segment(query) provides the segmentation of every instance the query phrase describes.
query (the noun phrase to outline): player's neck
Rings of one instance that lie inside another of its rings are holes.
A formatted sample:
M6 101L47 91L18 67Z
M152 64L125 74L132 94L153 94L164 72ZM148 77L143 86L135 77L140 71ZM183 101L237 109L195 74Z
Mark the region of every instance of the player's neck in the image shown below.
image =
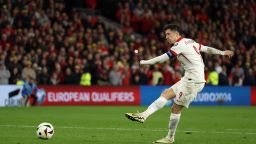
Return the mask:
M182 38L183 40L183 37L179 35L177 35L176 42L179 42Z

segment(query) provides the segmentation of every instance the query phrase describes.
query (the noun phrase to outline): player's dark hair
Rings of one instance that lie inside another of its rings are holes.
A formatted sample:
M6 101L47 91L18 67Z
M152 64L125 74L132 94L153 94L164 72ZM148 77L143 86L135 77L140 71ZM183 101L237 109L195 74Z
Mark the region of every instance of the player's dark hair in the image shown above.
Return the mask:
M180 32L180 28L179 25L175 24L168 24L164 26L163 31L165 31L169 29L172 31L175 31Z

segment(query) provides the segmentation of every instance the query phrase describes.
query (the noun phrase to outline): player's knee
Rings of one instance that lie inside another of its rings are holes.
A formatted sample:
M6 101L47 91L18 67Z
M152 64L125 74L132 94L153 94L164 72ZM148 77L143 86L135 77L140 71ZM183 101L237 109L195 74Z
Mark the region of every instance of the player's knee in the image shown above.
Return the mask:
M161 96L166 98L167 99L171 99L175 97L175 95L172 89L168 89L164 90L161 94Z
M166 96L168 92L167 92L166 88L161 94L162 96Z

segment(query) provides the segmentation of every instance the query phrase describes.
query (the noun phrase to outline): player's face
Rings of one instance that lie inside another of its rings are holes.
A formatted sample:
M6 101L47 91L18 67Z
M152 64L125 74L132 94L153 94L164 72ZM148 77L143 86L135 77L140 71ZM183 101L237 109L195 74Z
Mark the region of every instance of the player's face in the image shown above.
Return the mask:
M168 43L171 44L175 43L175 42L177 39L177 32L175 31L173 31L169 29L168 28L165 32L165 36Z

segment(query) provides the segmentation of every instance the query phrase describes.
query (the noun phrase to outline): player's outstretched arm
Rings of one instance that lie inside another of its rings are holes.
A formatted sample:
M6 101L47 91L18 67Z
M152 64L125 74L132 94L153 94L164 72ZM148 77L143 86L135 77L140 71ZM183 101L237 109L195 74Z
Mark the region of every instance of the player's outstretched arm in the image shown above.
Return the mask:
M159 56L148 60L141 60L140 63L142 65L151 65L157 63L161 63L169 59L169 57L166 53L164 54Z
M211 47L206 46L202 46L201 51L207 53L213 54L224 55L228 56L230 59L234 54L234 52L229 50L222 51Z

